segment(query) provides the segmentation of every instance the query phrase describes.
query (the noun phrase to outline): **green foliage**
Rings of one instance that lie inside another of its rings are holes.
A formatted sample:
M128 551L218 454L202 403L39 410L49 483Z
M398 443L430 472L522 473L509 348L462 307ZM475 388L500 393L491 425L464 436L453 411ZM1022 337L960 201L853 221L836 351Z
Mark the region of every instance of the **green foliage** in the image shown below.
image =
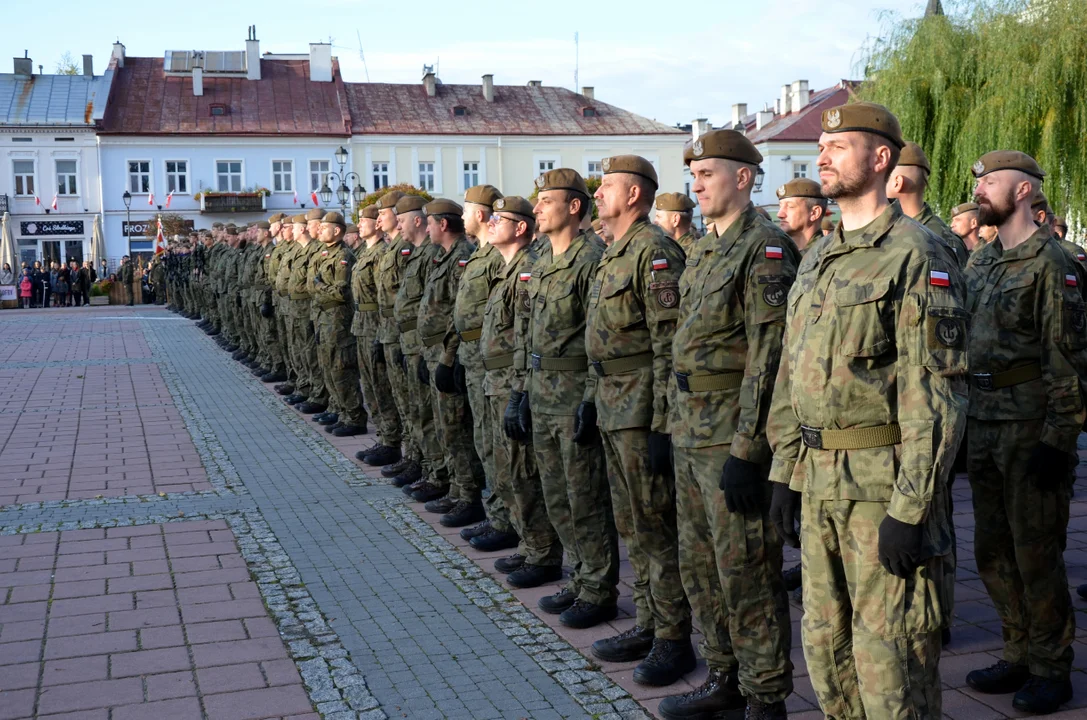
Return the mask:
M62 56L58 62L55 69L55 74L60 75L68 75L72 76L81 74L81 69L76 63L70 51L66 51Z
M934 168L927 199L941 215L972 196L973 180L969 167L984 153L1000 149L1016 149L1033 155L1048 174L1043 188L1057 214L1066 214L1087 204L1087 88L1087 65L1081 60L1087 43L1087 15L1081 0L961 0L950 5L950 15L891 21L885 34L868 48L862 60L866 78L858 96L886 105L899 117L905 137L921 144Z
M110 280L99 280L91 285L89 292L89 296L108 296L112 288L113 284Z
M168 242L172 239L174 235L180 235L184 238L187 238L189 232L184 219L181 215L170 213L161 215L164 237ZM153 218L148 224L145 233L146 237L153 239L157 236L157 225Z

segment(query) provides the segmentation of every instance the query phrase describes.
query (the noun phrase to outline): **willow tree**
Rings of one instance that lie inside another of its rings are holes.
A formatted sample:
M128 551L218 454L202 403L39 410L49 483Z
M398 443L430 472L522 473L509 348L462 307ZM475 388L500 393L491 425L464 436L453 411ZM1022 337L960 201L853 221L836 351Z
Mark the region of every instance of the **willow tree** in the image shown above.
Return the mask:
M1087 48L1087 4L1082 0L979 0L950 3L950 13L930 12L920 19L889 21L885 34L864 51L865 80L859 91L860 98L885 104L899 117L905 137L922 144L934 168L928 198L938 212L946 213L953 205L969 200L974 182L969 169L980 155L995 149L1017 149L1033 155L1048 174L1043 188L1057 212L1082 219L1087 205L1087 66L1082 59Z

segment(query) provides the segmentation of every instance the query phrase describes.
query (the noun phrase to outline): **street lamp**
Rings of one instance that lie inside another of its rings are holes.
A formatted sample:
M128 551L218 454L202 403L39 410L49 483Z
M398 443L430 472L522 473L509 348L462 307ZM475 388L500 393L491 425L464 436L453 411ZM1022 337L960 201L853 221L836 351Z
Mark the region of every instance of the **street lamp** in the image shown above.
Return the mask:
M344 173L344 167L348 160L349 153L345 147L341 146L334 152L334 158L339 166L339 172L330 172L326 177L325 182L317 193L323 203L327 205L332 201L333 192L330 184L335 183L337 187L335 193L341 207L341 211L346 217L346 206L349 200L353 200L353 207L359 203L366 194L366 190L361 184L361 178L355 171ZM349 188L348 183L354 182L354 188Z
M757 166L753 188L754 192L760 192L762 188L765 176L765 172L761 166Z
M126 208L126 226L124 234L127 238L131 237L131 226L130 211L132 196L128 190L125 191L122 196L123 201ZM131 254L131 247L129 247L129 254ZM130 239L127 242L131 243Z

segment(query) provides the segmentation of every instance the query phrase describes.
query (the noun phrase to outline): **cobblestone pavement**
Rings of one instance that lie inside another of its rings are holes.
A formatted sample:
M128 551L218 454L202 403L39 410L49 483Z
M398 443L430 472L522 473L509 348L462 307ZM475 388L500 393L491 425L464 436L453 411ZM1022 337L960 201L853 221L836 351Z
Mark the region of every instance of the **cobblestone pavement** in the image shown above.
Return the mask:
M184 319L158 309L93 308L88 310L5 311L0 318L0 565L0 719L29 717L148 718L324 717L329 718L646 718L664 696L701 684L705 665L673 688L640 688L630 679L635 664L599 664L588 657L591 642L632 626L631 569L622 550L620 618L595 630L571 631L536 609L536 600L556 587L512 592L492 568L498 554L482 554L350 458L373 438L332 438L294 412ZM969 486L963 479L955 487L959 551L957 626L942 662L945 718L1016 718L1009 696L985 697L964 687L967 671L993 662L1001 646L999 623L973 565ZM1087 581L1087 501L1073 503L1066 558L1072 585ZM801 609L792 608L796 691L788 702L791 718L819 718L799 643ZM1059 717L1087 717L1087 606L1077 598L1076 699ZM60 408L47 401L55 395L67 399Z

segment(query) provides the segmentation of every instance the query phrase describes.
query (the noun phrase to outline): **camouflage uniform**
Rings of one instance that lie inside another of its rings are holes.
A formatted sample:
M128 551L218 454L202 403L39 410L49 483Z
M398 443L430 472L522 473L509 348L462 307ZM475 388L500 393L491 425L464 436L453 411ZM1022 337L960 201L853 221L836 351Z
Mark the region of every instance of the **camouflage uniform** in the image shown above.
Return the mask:
M921 212L915 219L919 223L928 229L938 237L943 245L948 249L952 257L960 269L965 268L969 258L970 254L961 238L953 232L943 220L933 212L926 202Z
M527 342L529 373L525 386L532 412L533 444L548 516L569 557L573 572L567 587L577 599L600 606L613 606L616 601L619 563L617 533L612 513L603 451L599 441L584 446L573 441L576 410L581 401L594 401L596 373L589 377L586 350L586 313L588 297L598 263L606 247L591 231L575 236L567 250L556 258L549 242L535 261L527 288L530 302Z
M999 237L977 255L966 274L972 320L969 342L970 370L973 374L970 390L968 468L975 514L975 553L978 571L1002 620L1005 660L1012 665L1028 665L1031 675L1067 681L1071 668L1075 623L1063 555L1066 539L1071 486L1067 475L1058 479L1039 478L1030 465L1032 452L1039 442L1068 453L1070 467L1085 418L1079 375L1087 355L1087 317L1076 267L1044 225L1022 244L1005 251Z
M331 401L330 406L335 408L339 422L346 426L366 427L367 419L360 388L355 338L350 331L353 309L350 283L355 257L353 251L341 241L333 244L322 244L322 249L311 259L311 274L313 278L312 306L316 311L317 348L320 370Z
M163 304L167 296L165 278L165 268L163 259L157 257L152 266L150 276L150 281L154 288L155 304Z
M693 247L679 285L679 318L673 345L676 390L673 404L672 430L676 459L680 569L690 602L704 634L701 651L710 667L727 671L737 668L742 692L770 704L784 699L792 691L791 632L787 599L782 578L782 540L768 518L771 485L765 486L766 502L760 513L729 512L719 483L730 455L768 468L771 457L765 435L765 424L782 347L786 298L795 277L799 254L792 240L769 221L761 218L750 204L722 234L710 233Z
M388 249L379 261L377 276L377 298L381 320L380 338L384 348L388 377L401 422L403 438L406 442L404 457L416 463L421 462L422 452L413 429L412 403L410 399L408 377L401 365L398 355L402 352L400 332L395 314L395 305L405 264L414 252L414 247L398 234L389 241Z
M699 240L695 236L693 231L690 230L684 234L676 241L686 255L690 253L694 245Z
M242 278L241 309L247 351L251 358L257 360L261 367L267 367L266 362L267 358L260 343L259 322L259 306L256 299L258 293L257 276L265 253L264 248L255 241L250 241L242 258L241 274Z
M803 645L811 680L823 712L832 717L864 718L940 717L941 584L950 542L945 508L946 479L964 430L967 314L962 306L963 282L941 243L893 204L865 228L845 234L840 224L832 234L816 242L802 260L789 299L783 354L768 422L768 435L774 455L770 478L802 493ZM884 570L878 558L879 527L888 514L901 522L923 526L923 557L912 578L902 579Z
M562 563L562 547L548 519L533 448L510 438L504 433L503 416L512 392L523 392L524 350L520 343L525 335L528 318L528 285L535 256L526 248L522 248L512 259L497 270L485 308L479 348L486 371L484 386L489 414L486 425L491 429L494 461L493 491L499 494L508 510L511 524L521 539L519 550L528 565L557 566Z
M290 315L291 305L289 286L293 263L300 246L297 242L291 241L287 243L281 243L276 247L280 254L275 276L273 300L279 343L289 381L293 386L297 381L298 375L294 363L293 337Z
M315 329L311 315L311 290L308 280L309 268L315 257L321 250L321 243L313 238L304 248L300 244L291 266L289 289L291 301L290 311L293 352L295 356L295 367L298 374L296 385L296 394L304 396L311 402L318 405L328 405L328 397L323 377L320 371L315 335Z
M359 371L364 399L371 414L375 416L380 443L388 447L399 448L402 440L401 420L389 383L386 363L375 364L372 359L375 343L380 347L380 333L381 327L377 294L376 269L389 249L384 241L379 240L371 247L360 246L351 277L351 287L355 311L351 331L356 340Z
M284 339L280 335L279 309L278 302L279 297L276 287L276 282L283 254L283 247L270 244L265 247L265 258L263 262L259 279L262 290L259 301L262 306L266 302L272 307L272 316L268 318L260 317L262 336L265 342L270 365L265 366L272 374L287 373L286 359L283 350Z

